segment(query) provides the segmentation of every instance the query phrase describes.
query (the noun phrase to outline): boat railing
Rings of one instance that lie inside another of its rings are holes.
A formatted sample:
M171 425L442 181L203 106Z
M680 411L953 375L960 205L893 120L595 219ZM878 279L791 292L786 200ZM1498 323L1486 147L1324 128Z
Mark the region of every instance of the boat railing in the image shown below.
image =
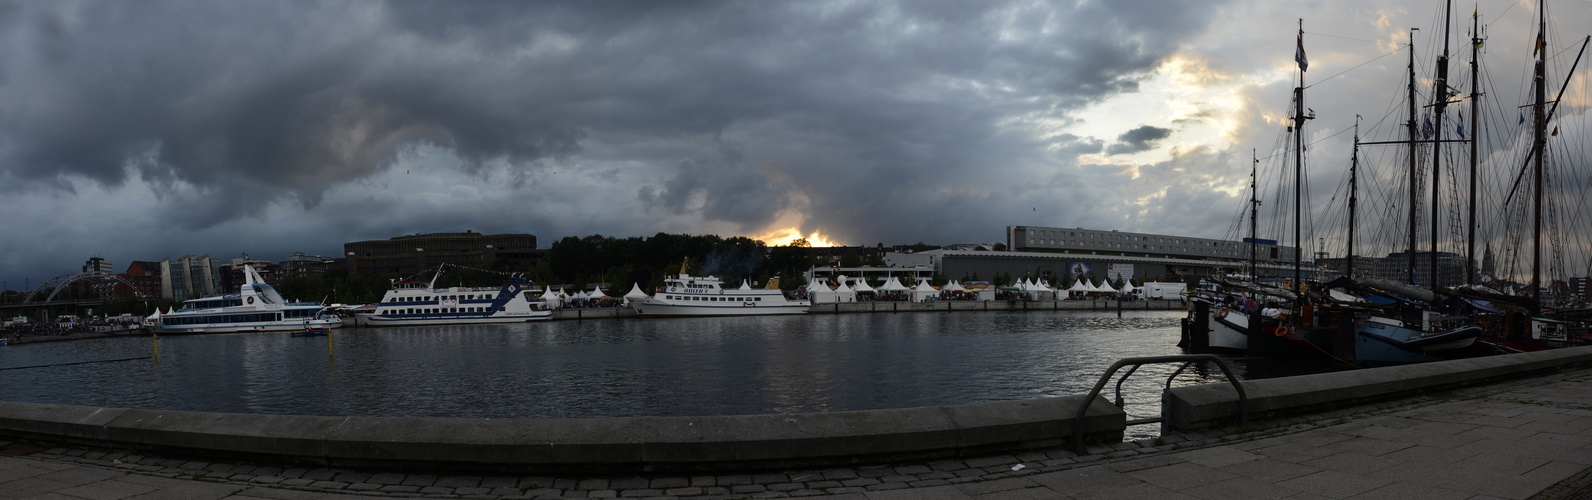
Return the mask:
M1124 367L1130 367L1116 382L1115 405L1121 408L1125 405L1122 394L1122 383L1142 365L1155 364L1184 363L1169 376L1163 389L1163 399L1168 392L1172 381L1187 368L1195 363L1214 363L1219 367L1236 390L1238 395L1238 423L1240 427L1247 425L1247 398L1244 388L1232 371L1226 361L1212 354L1188 354L1184 355L1173 355L1123 358L1112 365L1101 377L1081 405L1073 421L1075 452L1080 455L1084 455L1083 428L1083 419L1088 409L1110 379L1117 371ZM1162 416L1128 420L1125 424L1130 426L1162 422L1166 419Z

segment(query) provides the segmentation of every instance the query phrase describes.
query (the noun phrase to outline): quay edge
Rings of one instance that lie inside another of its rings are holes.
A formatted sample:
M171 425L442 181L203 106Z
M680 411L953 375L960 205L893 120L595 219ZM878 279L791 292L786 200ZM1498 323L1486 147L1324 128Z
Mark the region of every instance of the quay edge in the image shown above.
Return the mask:
M226 460L255 460L320 466L433 471L491 471L507 473L606 473L742 471L835 466L962 457L1070 446L1074 425L1083 425L1086 441L1121 442L1127 417L1119 408L1097 398L1081 422L1074 420L1083 396L1064 397L951 406L820 413L698 417L639 417L562 419L385 418L240 414L87 407L9 402L0 403L0 436L25 440Z

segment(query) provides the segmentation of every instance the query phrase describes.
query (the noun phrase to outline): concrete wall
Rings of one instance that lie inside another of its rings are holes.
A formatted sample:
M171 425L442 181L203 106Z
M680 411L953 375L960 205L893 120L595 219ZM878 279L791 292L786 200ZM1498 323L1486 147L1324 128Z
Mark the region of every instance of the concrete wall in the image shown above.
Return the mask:
M556 320L606 319L623 318L634 318L638 317L634 310L628 307L607 307L605 308L587 308L583 309L567 308L555 310L551 319Z
M1130 301L1100 300L1068 300L1064 301L1037 301L1023 302L991 301L943 301L922 303L904 302L863 302L814 304L808 312L812 314L957 311L1091 310L1112 311L1119 309L1126 311L1137 310L1162 310L1181 309L1181 302L1174 300ZM552 319L565 320L630 318L638 317L632 308L618 308L566 309L555 310Z
M1068 300L1064 301L1039 301L1019 302L997 301L942 301L921 303L907 302L864 302L815 304L809 310L809 314L878 313L889 312L1006 311L1094 310L1111 311L1120 309L1125 311L1138 310L1159 310L1182 309L1181 302L1176 300L1128 301L1119 302L1114 300Z
M228 460L250 459L323 466L443 471L451 470L518 474L536 472L748 471L983 455L1070 445L1075 425L1083 425L1087 441L1121 441L1126 414L1098 398L1081 423L1073 420L1083 397L1071 397L939 407L777 415L555 419L376 418L235 414L89 407L0 402L0 435L12 438Z
M1250 421L1326 411L1466 386L1478 385L1561 370L1592 366L1592 346L1525 353L1260 380L1243 381ZM1163 410L1167 426L1182 431L1236 424L1238 404L1237 394L1231 384L1223 383L1173 388L1166 397Z

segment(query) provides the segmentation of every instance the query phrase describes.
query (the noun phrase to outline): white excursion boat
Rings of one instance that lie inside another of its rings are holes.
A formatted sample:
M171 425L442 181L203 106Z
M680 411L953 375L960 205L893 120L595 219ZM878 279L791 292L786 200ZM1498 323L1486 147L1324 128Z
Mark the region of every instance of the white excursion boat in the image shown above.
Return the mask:
M440 267L429 283L395 281L374 309L354 314L355 326L399 326L528 322L551 320L552 311L545 300L530 291L530 283L522 278L512 277L499 287L462 287L434 288L437 279L444 271Z
M239 294L209 296L185 301L181 309L160 316L157 332L167 334L223 333L236 332L268 332L322 330L341 327L344 321L334 315L325 313L325 306L319 303L288 303L248 265L244 265L245 284L240 285Z
M650 296L627 296L633 309L642 317L683 316L722 316L804 314L808 312L810 302L805 300L788 300L778 288L778 278L770 279L765 289L753 289L744 280L739 288L731 290L722 289L720 278L710 276L689 276L683 266L679 276L664 279L666 286Z

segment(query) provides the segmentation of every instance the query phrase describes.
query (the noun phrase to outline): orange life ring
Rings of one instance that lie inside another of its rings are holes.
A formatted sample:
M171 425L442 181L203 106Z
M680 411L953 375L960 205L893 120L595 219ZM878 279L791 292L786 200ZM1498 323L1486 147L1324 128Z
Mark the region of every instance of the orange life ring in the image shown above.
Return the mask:
M1290 328L1285 325L1280 325L1273 331L1274 335L1278 337L1286 337L1290 332Z
M1221 308L1214 316L1219 319L1224 319L1228 316L1229 312L1227 308Z

